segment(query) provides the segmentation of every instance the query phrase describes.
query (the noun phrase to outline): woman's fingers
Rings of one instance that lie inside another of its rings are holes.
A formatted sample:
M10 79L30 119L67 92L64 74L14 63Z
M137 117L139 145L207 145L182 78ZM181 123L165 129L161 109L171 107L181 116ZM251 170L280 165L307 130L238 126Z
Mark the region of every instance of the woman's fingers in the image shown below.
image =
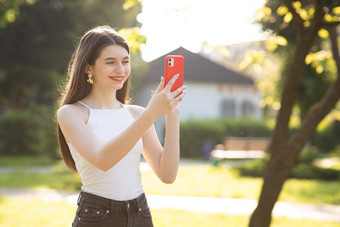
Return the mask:
M178 77L179 76L174 76L168 83L164 88L165 81L163 77L158 87L155 91L151 90L151 99L149 103L147 108L151 109L153 111L150 111L154 113L159 117L160 117L166 114L174 108L178 103L178 102L182 100L185 94L186 85L179 88L172 92L171 93L171 88L175 82Z
M160 81L159 85L154 93L158 93L162 91L164 87L164 80L165 82L164 77L161 77L161 81Z
M186 86L183 86L177 89L171 93L173 97L176 97L182 93L186 90Z
M182 101L182 100L186 93L185 89L183 92L178 95L178 96L174 98L174 100L176 104L181 101Z
M179 76L179 74L174 75L170 80L169 80L164 89L167 91L170 91L173 85L178 78Z

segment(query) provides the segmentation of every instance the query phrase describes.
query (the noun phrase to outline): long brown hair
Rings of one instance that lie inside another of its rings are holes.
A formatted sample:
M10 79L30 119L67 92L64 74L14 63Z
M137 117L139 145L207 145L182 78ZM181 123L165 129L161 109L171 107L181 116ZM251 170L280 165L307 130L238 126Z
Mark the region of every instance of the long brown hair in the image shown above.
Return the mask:
M108 26L98 26L88 31L81 39L78 46L71 59L68 70L68 80L65 87L61 93L61 97L59 101L59 108L66 104L71 104L76 102L87 96L90 92L93 86L87 82L88 75L86 74L85 69L87 64L94 65L102 50L104 48L110 45L119 45L126 49L130 53L128 44L123 37L119 36L115 30ZM69 169L76 172L77 170L64 136L58 123L57 124L57 135L62 157L65 163ZM128 78L121 89L117 91L116 96L117 100L123 103L127 103L130 83L130 79Z

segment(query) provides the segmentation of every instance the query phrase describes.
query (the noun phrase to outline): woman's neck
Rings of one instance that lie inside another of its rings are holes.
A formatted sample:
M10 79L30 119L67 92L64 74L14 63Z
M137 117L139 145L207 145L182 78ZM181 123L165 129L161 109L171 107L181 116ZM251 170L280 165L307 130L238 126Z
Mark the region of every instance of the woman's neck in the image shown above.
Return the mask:
M112 91L113 90L107 91L93 88L89 95L83 99L88 104L93 108L96 109L112 109L119 108L121 107L121 103L117 100L116 95L116 90Z

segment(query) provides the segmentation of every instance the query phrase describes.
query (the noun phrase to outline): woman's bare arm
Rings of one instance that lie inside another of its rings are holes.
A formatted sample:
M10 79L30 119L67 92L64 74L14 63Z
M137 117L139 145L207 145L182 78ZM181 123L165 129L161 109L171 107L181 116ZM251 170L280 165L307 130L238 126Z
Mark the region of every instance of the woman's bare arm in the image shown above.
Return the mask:
M163 90L164 80L161 81L154 95L145 109L129 127L118 136L110 140L106 143L101 143L88 128L84 119L83 114L79 106L71 105L66 105L60 108L57 115L58 121L65 137L86 160L93 165L101 170L106 171L113 167L117 163L133 148L138 141L149 129L158 118L166 114L176 106L181 96L175 97L183 91L179 89L174 92L170 92L170 88L177 78L173 78Z

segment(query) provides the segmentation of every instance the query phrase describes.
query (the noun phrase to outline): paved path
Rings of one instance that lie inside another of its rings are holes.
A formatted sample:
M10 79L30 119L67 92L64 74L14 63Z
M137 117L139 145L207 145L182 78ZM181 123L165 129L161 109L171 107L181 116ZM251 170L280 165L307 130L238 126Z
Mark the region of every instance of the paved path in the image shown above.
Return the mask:
M171 196L161 195L147 195L149 206L154 209L172 209L185 210L195 212L220 213L250 215L255 208L258 201L255 200L244 199L224 198L202 197ZM284 216L290 218L304 218L312 220L340 222L340 206L330 205L315 205L295 203L278 202L273 211L273 216ZM66 201L71 204L76 204L78 193L65 191L60 191L48 189L34 190L0 188L0 195L25 199L37 199L45 201Z

